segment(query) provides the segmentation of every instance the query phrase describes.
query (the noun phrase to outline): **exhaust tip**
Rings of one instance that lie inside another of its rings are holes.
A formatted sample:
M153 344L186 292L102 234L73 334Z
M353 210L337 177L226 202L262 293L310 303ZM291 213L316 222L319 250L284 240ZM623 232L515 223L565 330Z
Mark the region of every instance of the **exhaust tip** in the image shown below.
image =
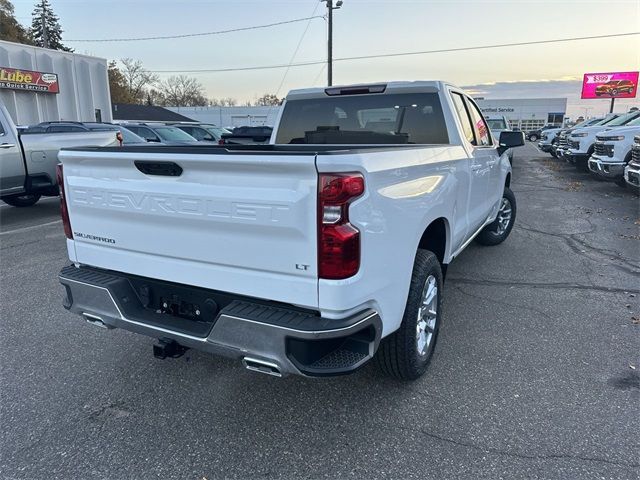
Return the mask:
M279 368L276 364L253 358L247 357L243 357L242 362L246 369L260 373L278 377L282 377L282 373L281 373Z
M111 329L116 328L104 323L104 322L101 317L100 317L96 315L85 312L83 312L82 315L89 324L105 329Z

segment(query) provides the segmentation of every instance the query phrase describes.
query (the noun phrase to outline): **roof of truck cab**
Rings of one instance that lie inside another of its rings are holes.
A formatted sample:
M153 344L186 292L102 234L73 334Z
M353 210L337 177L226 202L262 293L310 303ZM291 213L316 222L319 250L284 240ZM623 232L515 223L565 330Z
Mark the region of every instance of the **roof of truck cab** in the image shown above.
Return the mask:
M314 88L298 89L290 91L287 96L287 100L311 98L327 98L326 89L335 89L382 86L385 86L384 94L391 93L414 93L418 92L425 93L433 93L442 90L444 86L448 85L453 86L447 82L439 81L394 81L390 82L375 82L358 84L336 85L329 87Z

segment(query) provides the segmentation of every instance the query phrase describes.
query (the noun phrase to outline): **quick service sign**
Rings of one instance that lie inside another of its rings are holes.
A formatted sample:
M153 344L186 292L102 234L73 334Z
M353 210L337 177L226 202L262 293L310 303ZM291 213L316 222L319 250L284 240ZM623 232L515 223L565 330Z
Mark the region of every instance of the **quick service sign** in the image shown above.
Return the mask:
M57 74L25 70L6 67L0 67L0 88L19 90L23 90L46 93L59 93L59 87Z
M584 74L581 99L612 98L635 98L637 92L639 72L634 72L589 73Z

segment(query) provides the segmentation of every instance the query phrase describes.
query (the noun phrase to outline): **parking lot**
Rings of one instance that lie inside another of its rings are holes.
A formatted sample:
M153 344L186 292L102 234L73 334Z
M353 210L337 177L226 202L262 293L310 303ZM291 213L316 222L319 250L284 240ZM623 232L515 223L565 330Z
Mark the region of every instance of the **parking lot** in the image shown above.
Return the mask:
M1 293L0 404L3 433L0 473L1 478L55 479L78 478L346 478L638 478L640 442L640 218L638 197L612 183L602 182L540 152L530 143L516 151L512 187L518 199L518 218L512 236L498 248L471 246L450 266L445 291L445 320L428 374L412 384L383 378L373 364L350 376L319 380L292 377L277 379L245 371L240 364L192 351L180 359L160 361L152 357L152 339L117 330L105 331L84 323L61 307L62 291L56 276L68 260L56 199L46 199L28 210L1 206Z

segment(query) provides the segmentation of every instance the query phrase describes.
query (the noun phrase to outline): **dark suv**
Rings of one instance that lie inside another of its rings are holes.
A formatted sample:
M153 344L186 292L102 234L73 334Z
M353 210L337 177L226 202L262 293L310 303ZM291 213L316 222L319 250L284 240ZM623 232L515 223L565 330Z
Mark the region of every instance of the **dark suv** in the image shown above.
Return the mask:
M199 141L212 142L218 142L224 134L230 134L231 132L224 128L211 124L193 122L195 123L188 123L185 122L181 123L166 123L171 126L176 127L185 132Z

